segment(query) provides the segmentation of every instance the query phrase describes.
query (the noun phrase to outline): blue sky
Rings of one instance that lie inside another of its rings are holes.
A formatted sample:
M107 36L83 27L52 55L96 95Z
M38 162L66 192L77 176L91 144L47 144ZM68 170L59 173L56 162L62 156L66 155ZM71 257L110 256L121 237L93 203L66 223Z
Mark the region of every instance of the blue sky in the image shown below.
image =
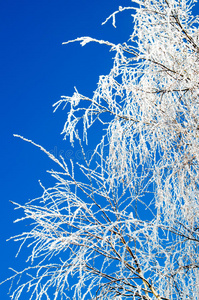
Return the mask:
M73 150L67 141L62 141L61 131L66 118L66 112L60 109L53 115L52 104L59 100L61 95L72 95L75 85L80 93L91 96L100 75L108 73L112 65L112 55L108 47L95 44L90 44L82 48L79 44L62 45L62 42L82 36L89 36L117 43L126 41L132 31L130 15L124 13L117 18L117 29L112 27L111 22L101 27L101 23L120 5L124 6L131 4L130 0L19 0L0 0L0 37L1 41L0 82L1 116L0 120L1 140L0 154L1 162L0 243L0 262L1 266L0 281L12 274L7 267L11 267L21 270L28 253L24 247L17 260L15 257L19 244L12 242L5 242L9 237L26 230L23 223L13 224L14 220L20 216L22 212L16 211L9 200L23 204L34 197L40 196L42 191L38 183L39 179L47 188L52 182L45 170L56 167L42 152L31 145L13 137L15 132L40 144L56 155L64 152L66 156L69 150ZM7 293L9 285L2 285L0 289L0 299L5 300L10 299Z

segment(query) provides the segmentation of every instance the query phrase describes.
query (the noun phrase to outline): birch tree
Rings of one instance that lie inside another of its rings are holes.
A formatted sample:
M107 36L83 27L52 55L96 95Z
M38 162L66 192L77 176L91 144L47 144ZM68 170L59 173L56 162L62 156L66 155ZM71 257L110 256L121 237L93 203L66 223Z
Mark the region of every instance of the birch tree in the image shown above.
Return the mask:
M63 96L54 106L55 111L61 107L67 110L67 118L63 131L64 137L81 150L84 160L81 164L71 160L68 165L61 156L57 158L41 146L30 140L20 137L43 150L57 165L57 170L48 171L54 177L55 186L47 188L43 187L43 195L25 204L14 204L23 211L23 216L19 221L28 220L31 225L30 230L14 237L15 242L20 240L23 247L29 246L32 250L28 260L28 266L22 271L13 270L15 274L6 280L12 280L11 299L17 300L28 294L30 300L54 299L115 299L172 300L199 299L199 148L199 41L198 17L192 14L193 0L135 0L127 7L121 7L104 21L117 25L117 15L127 9L132 16L133 32L126 43L116 45L110 41L97 40L89 37L81 37L63 44L79 41L83 47L88 41L103 44L114 53L113 66L108 75L100 76L97 88L94 92L92 98L82 95L77 88L72 96ZM85 154L92 139L91 128L96 128L101 136L90 157Z

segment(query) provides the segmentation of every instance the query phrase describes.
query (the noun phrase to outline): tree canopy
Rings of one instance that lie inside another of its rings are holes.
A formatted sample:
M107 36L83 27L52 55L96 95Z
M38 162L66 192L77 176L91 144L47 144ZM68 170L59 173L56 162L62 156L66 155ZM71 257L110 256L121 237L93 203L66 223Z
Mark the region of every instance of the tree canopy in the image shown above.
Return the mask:
M115 53L112 69L108 75L100 76L97 88L94 92L92 98L80 94L77 88L72 96L64 96L54 105L55 111L60 107L67 109L67 119L63 129L64 138L69 138L71 143L80 149L84 160L81 164L74 161L67 165L62 156L57 158L41 146L25 138L21 138L37 146L57 163L57 170L48 171L55 178L55 186L47 188L43 187L43 195L23 205L15 204L24 211L24 219L30 220L31 229L13 238L31 247L32 251L28 260L30 265L22 271L16 271L9 280L19 280L16 288L14 283L11 298L17 300L28 290L31 299L107 299L182 300L199 298L199 158L199 107L198 103L199 85L198 79L199 67L199 40L198 17L191 14L194 1L180 0L140 0L132 2L129 7L121 7L104 22L113 21L113 26L117 26L117 14L127 10L132 14L133 26L132 34L126 43L119 44L88 37L82 37L65 43L79 41L83 46L91 41L104 44ZM90 156L88 156L89 143L95 131L99 139ZM53 298L49 296L53 290ZM76 169L81 170L80 176Z

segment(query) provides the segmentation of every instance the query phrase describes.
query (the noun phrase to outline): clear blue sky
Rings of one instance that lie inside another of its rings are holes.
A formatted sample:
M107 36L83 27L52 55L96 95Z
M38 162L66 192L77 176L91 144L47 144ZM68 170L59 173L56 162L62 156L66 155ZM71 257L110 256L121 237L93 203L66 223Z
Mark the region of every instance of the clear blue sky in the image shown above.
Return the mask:
M15 132L35 141L56 154L72 148L67 141L62 141L60 134L66 118L66 111L59 110L53 115L52 104L59 100L61 95L72 95L75 85L80 93L91 96L100 75L108 73L112 65L111 54L108 47L95 44L90 44L82 48L78 43L65 46L61 43L81 36L89 36L117 43L126 41L132 31L130 15L123 13L117 20L118 29L112 27L111 22L104 26L100 24L120 5L124 6L131 4L130 0L16 0L0 0L0 37L1 43L0 50L1 54L0 67L0 93L1 105L0 116L1 145L0 150L1 172L0 232L0 281L13 273L7 270L9 266L19 270L23 268L27 253L25 247L17 259L15 257L19 244L12 242L5 242L9 237L27 229L23 223L13 225L13 220L22 215L20 211L13 211L14 207L9 200L23 204L34 197L40 196L42 191L38 183L39 178L47 188L52 182L45 170L56 167L42 152L31 145L13 137ZM8 285L2 285L0 289L0 300L9 300L7 293Z

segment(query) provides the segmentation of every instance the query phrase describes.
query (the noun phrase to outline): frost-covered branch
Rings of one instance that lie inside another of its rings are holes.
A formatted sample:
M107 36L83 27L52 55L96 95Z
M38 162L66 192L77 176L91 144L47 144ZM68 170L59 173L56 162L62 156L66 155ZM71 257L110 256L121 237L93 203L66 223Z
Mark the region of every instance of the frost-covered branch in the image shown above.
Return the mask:
M199 166L199 83L198 79L199 61L198 17L192 16L191 9L194 1L145 0L136 2L136 7L120 8L105 20L113 19L114 26L117 12L133 9L133 33L126 43L116 45L110 42L84 37L69 41L63 44L79 41L83 46L90 42L95 42L107 45L115 52L113 66L108 75L100 76L97 88L90 98L79 93L76 87L73 96L64 96L54 105L55 111L60 107L67 109L67 118L63 130L64 138L70 137L70 142L82 152L83 161L66 165L63 158L57 159L41 146L27 139L22 139L38 147L54 161L61 170L49 172L55 180L55 186L50 188L43 187L43 196L18 207L25 212L21 220L28 220L32 229L12 238L33 249L27 261L32 265L22 271L15 271L10 280L19 280L18 287L13 284L11 299L18 300L23 293L28 291L33 299L77 299L106 299L183 300L199 298ZM93 146L92 155L88 158L86 152L92 137L91 128L101 135L97 144Z

